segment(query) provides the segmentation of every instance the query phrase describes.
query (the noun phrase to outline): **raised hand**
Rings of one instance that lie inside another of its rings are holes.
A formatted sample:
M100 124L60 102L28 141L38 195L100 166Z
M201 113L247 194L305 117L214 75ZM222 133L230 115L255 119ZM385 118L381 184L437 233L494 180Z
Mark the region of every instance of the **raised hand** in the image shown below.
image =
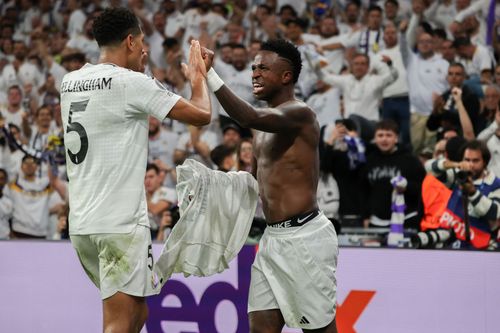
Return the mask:
M192 40L190 48L189 55L188 65L182 63L182 69L185 76L193 83L200 79L200 75L206 78L207 72L206 65L201 53L201 48L200 43L196 40Z
M459 88L458 87L454 87L451 92L452 95L455 101L455 103L459 103L457 102L461 101L462 95L462 90Z

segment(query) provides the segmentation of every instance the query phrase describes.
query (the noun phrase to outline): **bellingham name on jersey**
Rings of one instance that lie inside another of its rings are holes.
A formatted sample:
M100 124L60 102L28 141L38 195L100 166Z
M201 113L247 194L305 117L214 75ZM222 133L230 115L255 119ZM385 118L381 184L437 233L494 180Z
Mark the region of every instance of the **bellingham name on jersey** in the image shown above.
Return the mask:
M81 92L95 90L102 90L106 89L110 90L111 86L112 78L110 77L108 78L101 78L93 79L79 80L63 82L61 89L61 93L72 92Z

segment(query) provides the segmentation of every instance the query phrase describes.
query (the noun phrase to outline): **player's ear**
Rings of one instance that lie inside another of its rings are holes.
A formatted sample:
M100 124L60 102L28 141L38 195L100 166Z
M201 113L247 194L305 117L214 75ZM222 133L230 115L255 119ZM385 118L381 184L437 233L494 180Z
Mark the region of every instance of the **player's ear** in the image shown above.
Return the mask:
M135 43L134 38L132 34L129 34L125 39L125 43L127 47L127 49L133 49Z
M292 71L284 71L282 75L282 83L285 84L293 83L293 75Z

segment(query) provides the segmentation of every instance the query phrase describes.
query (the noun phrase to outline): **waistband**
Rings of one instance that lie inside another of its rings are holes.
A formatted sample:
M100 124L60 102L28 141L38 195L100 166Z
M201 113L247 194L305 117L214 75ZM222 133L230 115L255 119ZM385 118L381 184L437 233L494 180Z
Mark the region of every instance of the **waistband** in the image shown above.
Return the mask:
M312 220L317 216L318 216L320 212L319 209L314 209L316 210L311 211L298 215L292 217L285 220L270 224L267 226L269 227L277 229L287 228L294 227L298 227L303 225Z

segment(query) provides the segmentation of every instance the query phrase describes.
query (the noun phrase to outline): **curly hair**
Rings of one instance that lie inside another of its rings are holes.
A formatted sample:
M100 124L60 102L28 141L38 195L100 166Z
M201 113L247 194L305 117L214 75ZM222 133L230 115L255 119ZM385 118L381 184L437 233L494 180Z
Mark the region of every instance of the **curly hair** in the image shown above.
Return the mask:
M113 46L119 44L130 34L134 35L139 35L141 32L139 21L135 15L129 10L125 8L106 8L100 15L95 18L93 25L93 33L99 47L108 46Z
M269 40L263 43L262 42L261 51L268 51L276 53L280 57L288 61L292 65L293 71L293 82L296 83L297 82L302 68L302 64L301 55L296 46L289 42L283 39L276 39L272 40Z

